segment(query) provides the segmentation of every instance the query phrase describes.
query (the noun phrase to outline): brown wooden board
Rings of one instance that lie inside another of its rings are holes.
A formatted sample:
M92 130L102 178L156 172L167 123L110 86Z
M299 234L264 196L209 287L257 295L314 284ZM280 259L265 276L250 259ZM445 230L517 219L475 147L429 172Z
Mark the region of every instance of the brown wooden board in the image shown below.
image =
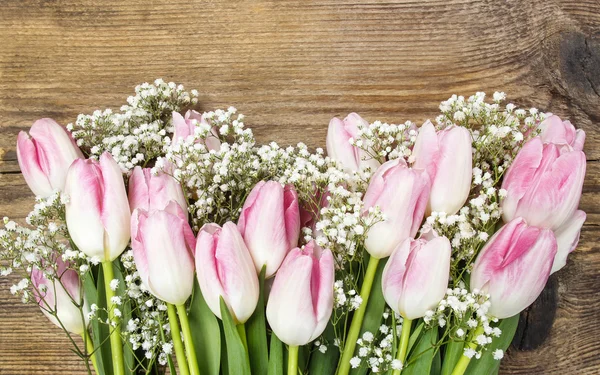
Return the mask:
M588 214L579 247L550 285L554 287L545 293L554 298L556 317L551 327L543 308L528 313L525 337L520 337L519 348L542 345L531 351L511 349L503 363L501 374L600 374L600 252L598 248L600 216L600 1L596 0L490 0L396 1L181 1L1 0L0 11L0 215L22 220L31 208L33 198L18 170L14 148L16 134L40 117L51 117L64 124L75 120L77 114L104 108L119 108L137 84L160 77L200 90L200 110L236 106L261 141L274 140L284 144L302 141L312 146L324 146L328 119L354 111L371 121L377 119L396 123L411 120L418 123L436 115L439 102L454 93L467 96L477 91L505 91L518 106L534 106L567 118L587 133L588 172L581 206ZM34 305L23 305L7 291L16 278L0 278L0 374L83 374L83 369L60 330L49 324Z

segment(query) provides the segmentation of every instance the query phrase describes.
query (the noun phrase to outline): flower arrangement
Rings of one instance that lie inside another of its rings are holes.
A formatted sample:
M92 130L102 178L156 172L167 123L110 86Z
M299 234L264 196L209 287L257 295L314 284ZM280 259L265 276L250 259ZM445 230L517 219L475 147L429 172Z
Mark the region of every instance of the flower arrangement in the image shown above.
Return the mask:
M118 113L108 110L80 116L65 128L48 118L36 121L29 132L18 134L17 155L24 178L37 198L33 209L22 226L6 218L0 236L1 275L19 272L23 277L10 291L26 302L36 303L51 322L62 328L90 373L119 375L177 373L184 375L253 374L447 374L495 374L515 332L519 313L538 298L550 274L565 266L568 254L575 249L586 214L578 209L585 173L584 132L553 115L504 103L505 93L495 93L489 103L482 92L467 98L456 95L441 103L436 122L392 124L366 121L354 113L330 120L326 150L298 146L258 145L235 107L201 114L189 108L197 103L198 92L159 80L139 86Z

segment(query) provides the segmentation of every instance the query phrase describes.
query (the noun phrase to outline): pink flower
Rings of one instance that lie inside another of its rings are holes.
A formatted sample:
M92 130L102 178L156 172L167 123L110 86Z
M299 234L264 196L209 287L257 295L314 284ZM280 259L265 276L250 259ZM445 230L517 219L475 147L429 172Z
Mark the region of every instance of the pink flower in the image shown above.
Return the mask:
M408 238L396 248L390 257L384 269L382 276L382 286L384 298L390 307L404 318L413 320L425 316L426 311L435 308L445 295L448 284L450 268L451 247L447 237L434 237L429 240L421 239L415 240Z
M266 277L270 277L276 272L288 251L297 246L300 232L300 217L297 192L291 185L283 186L275 181L260 181L252 190L246 200L242 209L238 223L238 228L251 254L258 273L266 265Z
M350 140L358 141L360 139L359 128L366 128L370 124L355 113L350 113L343 121L335 117L330 121L326 141L328 156L342 165L346 171L350 172L362 170L368 167L373 171L380 165L379 161L370 156L362 149L354 145L350 144Z
M31 279L34 289L34 296L41 309L44 314L52 323L61 328L63 327L68 331L75 334L82 334L88 325L87 314L89 310L87 303L83 298L82 286L77 272L72 269L68 269L69 265L63 261L61 257L57 255L55 262L57 266L56 272L50 268L44 272L37 268L33 268L31 272ZM45 274L54 276L49 279ZM82 304L82 312L78 305Z
M421 224L429 197L430 181L428 174L423 170L409 169L403 159L396 159L387 162L380 166L372 177L364 197L363 215L367 213L370 208L379 207L384 216L384 220L376 223L370 227L365 242L366 249L374 258L383 258L389 256L395 247L407 239L415 236Z
M30 130L30 137L25 131L20 132L17 139L17 155L20 168L29 187L38 196L47 197L57 190L62 191L65 184L67 171L73 161L79 158L83 158L83 155L67 131L53 120L46 118L35 122Z
M131 212L140 207L147 211L164 209L172 199L185 211L187 211L187 202L180 184L171 176L163 172L153 175L150 168L143 168L136 166L131 175L129 181L129 201Z
M526 143L519 153L506 173L502 186L508 193L502 203L503 216L505 223L517 217L523 217L528 224L544 228L557 229L574 214L579 204L586 170L586 158L582 151L575 150L569 145L544 144L540 138L536 137Z
M415 160L413 165L414 169L426 169L432 180L432 184L428 207L428 212L444 212L450 215L457 213L467 200L471 188L472 170L472 142L471 135L468 129L458 126L452 126L436 133L435 128L428 120L420 129L415 144L412 156Z
M176 202L172 201L164 210L155 210L147 211L138 208L134 211L131 222L132 244L134 259L143 284L156 297L168 303L179 305L185 303L191 294L194 282L194 253L196 241L193 233L188 223L186 214Z
M562 121L557 115L552 115L544 120L538 127L541 130L540 137L544 143L567 144L571 146L578 151L582 151L584 146L586 135L584 131L580 129L576 129L569 121Z
M77 159L68 170L65 186L66 208L66 222L71 238L80 250L90 257L97 257L101 261L111 261L118 257L126 247L130 238L130 221L131 215L122 173L118 165L109 153L105 152L101 156L99 162L91 159Z
M492 315L500 319L511 317L523 310L536 300L543 289L550 274L557 250L557 243L552 230L530 226L521 218L517 218L504 225L488 242L482 250L474 263L470 281L472 290L477 289L489 294L491 305L488 312Z
M219 150L221 143L219 139L218 131L208 123L201 114L193 110L188 110L185 115L185 117L177 112L173 112L172 116L172 120L174 128L173 141L177 142L185 140L189 137L194 135L196 127L205 127L208 132L208 135L204 141L198 140L196 142L205 144L208 150Z
M234 223L226 222L222 228L215 224L207 224L203 226L198 235L196 250L196 263L199 284L203 295L209 307L217 317L221 318L220 303L221 296L224 300L237 324L246 322L254 312L259 298L259 283L254 264L242 237Z
M554 232L556 237L558 248L551 272L552 274L565 266L568 255L577 247L579 241L581 228L586 219L586 213L578 209L569 220L564 223Z
M330 250L323 250L312 240L303 249L295 248L288 254L276 275L268 300L266 314L269 324L279 339L286 344L295 346L304 345L312 341L321 335L325 328L332 313L333 303L334 261Z

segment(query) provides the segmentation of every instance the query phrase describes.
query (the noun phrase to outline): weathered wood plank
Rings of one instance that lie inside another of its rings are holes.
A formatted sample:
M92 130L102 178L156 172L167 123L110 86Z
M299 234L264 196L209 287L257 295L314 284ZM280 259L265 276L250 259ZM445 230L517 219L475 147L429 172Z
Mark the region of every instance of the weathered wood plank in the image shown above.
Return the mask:
M201 90L201 110L235 105L246 117L260 141L275 140L283 144L303 141L312 146L322 146L329 118L355 111L368 119L392 122L419 121L435 116L439 102L454 93L469 95L477 91L505 91L516 104L554 111L588 132L586 151L589 160L600 160L600 6L597 0L514 1L508 2L467 0L397 1L235 1L103 1L101 7L91 0L3 0L0 21L0 214L23 220L32 203L32 197L18 172L14 148L15 135L39 117L52 117L63 124L72 121L78 113L89 113L98 108L118 108L136 84L159 77ZM580 245L565 269L558 273L558 311L549 338L539 349L529 352L511 351L501 373L511 374L596 374L600 372L600 327L598 229L600 222L600 165L590 161L581 207L589 213ZM14 279L0 279L0 374L83 373L76 357L70 354L59 330L48 325L35 306L23 306L6 291Z

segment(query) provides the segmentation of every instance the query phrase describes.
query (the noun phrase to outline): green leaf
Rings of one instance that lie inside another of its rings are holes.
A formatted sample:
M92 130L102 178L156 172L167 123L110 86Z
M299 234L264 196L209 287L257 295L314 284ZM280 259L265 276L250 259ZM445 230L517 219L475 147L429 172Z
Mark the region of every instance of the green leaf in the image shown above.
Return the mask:
M270 347L269 362L268 375L284 375L284 359L283 344L273 332L271 336ZM323 372L324 375L328 372Z
M256 308L253 314L246 323L248 350L252 374L259 375L267 374L268 370L269 355L267 341L267 333L265 319L264 283L266 266L263 266L259 278L260 291L259 298Z
M98 299L98 293L92 272L87 272L83 280L83 287L84 293L86 300L90 303L97 303ZM100 341L101 343L99 324L100 324L96 319L92 319L90 323L92 330L91 335L92 341L94 344L94 348L98 348ZM104 364L103 359L102 347L100 350L96 350L95 354L98 370L101 373L96 375L107 375ZM112 372L112 365L109 370ZM110 345L109 350L110 352Z
M452 340L447 344L445 345L444 358L441 373L441 375L451 375L454 368L458 362L462 355L464 350L464 341L458 341Z
M506 351L511 343L517 329L519 318L519 314L515 315L516 316L501 320L498 326L502 331L501 337L493 338L492 342L482 354L480 360L472 359L464 375L493 374L500 367L500 361L493 358L493 352L498 349Z
M328 345L326 353L322 353L318 350L315 350L312 354L310 358L308 374L334 374L336 370L340 354L338 346ZM334 342L335 336L334 328L330 320L322 336L325 341L330 344Z
M438 327L432 327L434 328L427 329L421 334L411 353L406 362L407 365L402 372L403 375L417 375L430 374L435 354L435 350L434 346L438 340Z
M110 330L107 324L100 323L100 321L106 321L108 317L106 310L107 309L105 288L104 283L104 277L102 267L98 267L98 276L94 287L96 291L96 297L94 300L92 296L89 300L90 304L94 303L98 306L97 317L91 320L94 348L99 348L96 352L96 358L98 362L99 371L104 373L102 375L113 375L113 368L110 341ZM90 279L85 293L93 293L89 284L92 280Z
M382 317L386 304L382 290L382 275L384 267L387 262L387 258L379 260L368 302L360 332L360 338L366 332L368 331L374 334L377 333L382 323ZM364 366L349 370L351 375L365 375L368 369Z
M204 375L219 375L221 359L221 337L218 319L206 304L196 279L194 287L188 315L189 322L199 367L200 373Z
M416 343L420 336L424 326L424 322L422 320L419 325L414 330L409 338L409 342L407 348L407 355L410 356L411 349L412 349L415 343Z
M442 367L441 360L441 352L438 348L433 359L433 360L430 372L430 375L439 375L441 372L441 365Z
M130 375L135 375L136 363L135 354L129 342L126 340L123 350L123 354L125 374ZM125 296L125 283L123 275L120 268L121 264L118 259L112 262L114 275L114 278L119 280L119 281L116 293L117 296ZM125 302L120 308L122 312L121 323L121 331L123 332L126 328L126 324L131 318L131 306L130 302Z
M227 349L227 362L229 374L234 375L251 375L250 365L247 352L236 328L236 326L222 297L220 297L220 307Z

